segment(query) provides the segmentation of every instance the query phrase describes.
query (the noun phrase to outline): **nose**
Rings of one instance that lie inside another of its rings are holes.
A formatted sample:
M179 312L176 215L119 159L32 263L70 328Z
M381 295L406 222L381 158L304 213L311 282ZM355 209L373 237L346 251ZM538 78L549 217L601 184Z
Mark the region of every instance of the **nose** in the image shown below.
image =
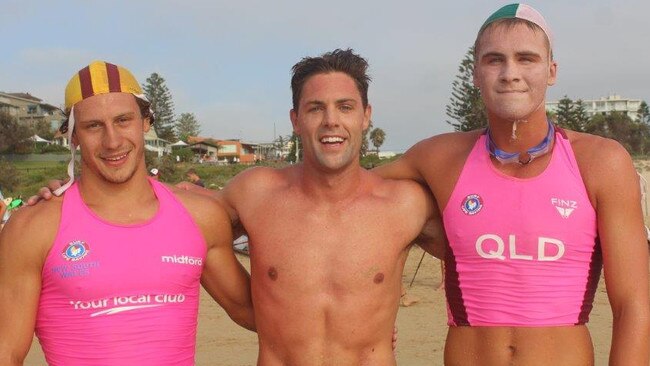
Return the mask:
M326 108L323 118L322 125L326 127L337 127L339 124L339 117L336 108L332 107L328 107L330 108Z
M503 62L500 74L500 80L507 83L511 82L515 82L520 80L520 71L518 65L514 62L510 60L506 60L508 61Z
M106 125L102 142L103 146L107 149L116 149L120 147L122 139L122 137L119 131L116 127L109 123Z

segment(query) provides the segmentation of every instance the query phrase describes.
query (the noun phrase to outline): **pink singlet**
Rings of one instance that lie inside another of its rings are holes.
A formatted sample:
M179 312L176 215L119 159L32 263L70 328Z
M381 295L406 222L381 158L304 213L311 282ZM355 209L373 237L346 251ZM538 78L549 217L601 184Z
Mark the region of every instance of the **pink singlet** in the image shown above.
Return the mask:
M570 143L563 130L557 129L550 163L541 174L533 178L521 179L502 174L494 166L486 149L485 134L481 135L467 159L450 199L443 212L444 225L449 241L446 257L446 276L445 281L448 311L448 324L454 326L553 326L585 324L588 320L602 265L600 246L597 239L596 215L581 177Z
M160 183L150 180L159 203L159 209L153 218L146 222L134 225L118 225L107 222L95 215L82 200L76 183L65 193L58 233L44 265L42 273L42 286L35 329L49 365L194 365L200 277L206 253L206 244L201 232L188 212L169 190ZM129 208L130 202L124 202L125 214Z

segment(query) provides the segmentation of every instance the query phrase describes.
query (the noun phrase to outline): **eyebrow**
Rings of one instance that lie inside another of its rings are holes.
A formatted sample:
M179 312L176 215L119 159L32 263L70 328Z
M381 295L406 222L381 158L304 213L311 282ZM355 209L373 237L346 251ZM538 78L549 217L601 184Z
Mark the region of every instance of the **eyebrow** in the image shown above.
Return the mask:
M336 104L351 103L357 103L357 101L355 99L351 98L343 98L335 101ZM307 105L322 105L327 104L323 101L319 100L311 100L304 103Z
M533 51L519 51L514 54L518 57L522 57L523 56L540 58L541 60L542 56L538 53ZM490 57L505 57L507 56L503 53L494 51L495 52L488 52L482 55L481 58L482 59Z
M123 112L111 118L111 120L113 120L124 117L128 117L130 118L135 116L135 112ZM86 120L78 121L77 124L91 123L95 123L98 122L102 123L105 121L102 119L88 119L90 120Z

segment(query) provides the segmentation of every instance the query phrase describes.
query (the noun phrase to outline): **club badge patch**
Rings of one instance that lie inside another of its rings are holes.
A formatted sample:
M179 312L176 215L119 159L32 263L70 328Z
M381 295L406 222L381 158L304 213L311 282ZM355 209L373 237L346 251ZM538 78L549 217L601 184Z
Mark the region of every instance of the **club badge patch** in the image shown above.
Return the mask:
M474 215L478 213L482 209L483 205L482 199L479 195L475 194L471 194L466 197L463 201L461 207L464 213L468 215Z
M85 242L77 240L69 243L64 249L62 253L63 258L69 261L77 261L85 257L89 252L89 247Z

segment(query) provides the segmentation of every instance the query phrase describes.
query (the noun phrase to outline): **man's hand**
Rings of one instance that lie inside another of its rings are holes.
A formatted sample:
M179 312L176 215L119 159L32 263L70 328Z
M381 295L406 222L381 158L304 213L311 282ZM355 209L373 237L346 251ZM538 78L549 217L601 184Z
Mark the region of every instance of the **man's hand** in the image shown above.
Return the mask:
M398 329L396 325L395 324L394 329L392 336L392 347L393 353L396 357L396 353L398 334Z
M27 200L27 204L31 206L35 205L41 200L49 200L54 197L53 192L67 182L62 180L49 180L47 187L43 187L39 189L37 195L32 196Z
M189 182L184 181L177 184L176 183L176 187L183 190L187 190L192 192L212 197L214 197L214 191L199 186Z

